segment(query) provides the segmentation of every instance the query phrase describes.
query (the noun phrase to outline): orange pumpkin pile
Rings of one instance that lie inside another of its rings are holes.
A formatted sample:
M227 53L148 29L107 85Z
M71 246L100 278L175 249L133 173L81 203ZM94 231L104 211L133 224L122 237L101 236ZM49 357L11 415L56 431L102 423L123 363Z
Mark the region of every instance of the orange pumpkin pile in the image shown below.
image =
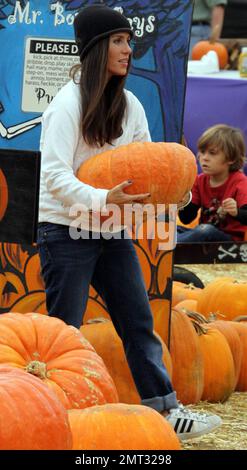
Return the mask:
M80 331L58 319L35 313L8 313L0 315L0 449L41 449L108 450L180 450L178 438L169 423L155 410L142 406L126 360L122 344L110 320L83 325ZM179 400L184 404L192 404L202 400L213 402L225 402L234 390L247 391L246 359L247 355L247 317L243 316L247 306L246 283L229 278L219 278L202 289L180 283L173 283L173 306L170 320L172 328L168 331L166 299L157 297L150 300L155 328L169 345L169 351L161 339L164 354L163 358ZM153 253L152 270L161 262L163 256ZM95 316L94 307L97 303L97 293L92 291L91 315ZM101 310L105 315L106 311L101 306ZM153 281L149 279L150 289Z
M202 289L192 289L187 286L182 287L178 283L174 283L173 290L173 308L181 314L190 318L198 336L200 348L203 354L203 366L204 384L201 399L215 402L220 401L224 402L234 390L239 391L247 391L246 359L247 355L247 316L243 316L247 313L247 283L237 279L219 277ZM173 382L179 378L183 376L184 366L182 361L188 362L184 353L179 351L180 342L178 345L178 351L183 359L176 358L177 369L173 368ZM178 395L181 401L186 403L186 397L183 390ZM189 298L195 294L195 300ZM171 348L171 356L174 361L173 353ZM182 296L186 298L179 302Z

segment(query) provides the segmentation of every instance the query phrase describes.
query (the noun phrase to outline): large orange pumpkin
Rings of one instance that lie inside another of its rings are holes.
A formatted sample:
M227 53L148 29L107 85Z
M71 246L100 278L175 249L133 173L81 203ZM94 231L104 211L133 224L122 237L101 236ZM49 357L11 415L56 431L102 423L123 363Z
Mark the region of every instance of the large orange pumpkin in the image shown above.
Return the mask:
M236 383L235 368L231 351L228 342L222 333L217 329L209 328L204 324L202 329L200 329L199 336L200 347L203 355L204 371L204 386L201 399L213 402L222 402L226 401L233 391Z
M8 187L6 179L4 174L2 170L0 168L0 221L2 220L5 214L7 208L8 202Z
M117 402L118 398L115 386L102 360L78 329L67 325L59 319L36 313L21 314L17 313L8 313L0 315L0 363L14 366L23 369L28 373L38 377L53 390L66 408L81 408L111 402Z
M57 398L54 392L38 379L34 376L28 375L23 371L12 367L0 366L0 450L70 450L72 445L72 437L70 429L66 410Z
M234 389L238 382L240 374L243 354L243 345L239 337L239 335L235 329L232 321L215 320L208 324L207 323L207 327L210 327L214 329L217 329L223 334L227 341L231 351L234 363L235 371L235 378Z
M192 324L188 317L185 313L174 308L172 311L171 320L171 329L170 352L173 365L173 372L172 383L175 390L176 390L178 399L184 404L198 403L201 398L204 384L203 379L204 373L203 362L203 358L199 343L199 340Z
M97 188L110 189L124 181L132 180L133 184L126 188L125 192L129 194L146 193L151 193L151 197L146 201L155 204L162 204L177 203L183 199L186 194L190 191L196 177L197 169L195 157L191 151L183 145L175 143L153 142L134 142L102 153L95 156L83 162L77 173L78 178L85 183Z
M237 385L236 386L236 390L242 392L247 392L247 325L245 322L231 321L232 325L239 335L243 350L243 353L241 362L240 373L238 379Z
M113 404L109 405L97 406L82 410L69 410L69 419L73 437L73 450L159 450L179 450L181 447L177 436L169 422L155 410L141 405Z
M240 315L245 315L247 311L247 282L232 278L222 277L210 282L202 291L198 301L198 311L207 317L208 317L210 313L214 313L221 314L221 319L231 320Z
M138 393L128 365L124 351L123 345L121 340L117 334L112 322L108 320L99 318L81 327L81 332L92 345L103 360L116 386L120 402L132 404L140 404L140 397ZM172 366L170 354L164 342L162 340L163 359L169 374L171 378L172 370ZM143 375L147 372L143 371Z

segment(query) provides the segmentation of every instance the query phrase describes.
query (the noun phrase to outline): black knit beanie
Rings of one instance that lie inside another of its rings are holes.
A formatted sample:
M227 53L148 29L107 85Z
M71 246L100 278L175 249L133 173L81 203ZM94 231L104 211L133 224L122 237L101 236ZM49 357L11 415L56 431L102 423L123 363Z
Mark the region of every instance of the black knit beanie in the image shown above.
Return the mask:
M100 40L108 36L117 32L128 32L132 38L133 32L131 29L130 24L126 17L119 12L108 7L108 6L101 4L97 4L83 8L76 16L74 22L75 38L78 48L81 62L90 49Z

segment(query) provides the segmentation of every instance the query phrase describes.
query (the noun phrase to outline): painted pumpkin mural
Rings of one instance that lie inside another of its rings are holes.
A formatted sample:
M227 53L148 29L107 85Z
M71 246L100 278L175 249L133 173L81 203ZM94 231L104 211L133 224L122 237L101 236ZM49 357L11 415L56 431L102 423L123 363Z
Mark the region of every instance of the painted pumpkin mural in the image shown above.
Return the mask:
M5 313L10 311L21 313L35 312L43 314L47 313L43 279L42 278L39 257L35 246L18 245L16 244L2 243L0 246L0 259L4 272L0 274L0 313ZM151 233L146 221L143 227L136 227L136 236L141 238L134 241L136 250L142 269L145 284L150 300L150 305L154 315L155 323L159 325L158 329L159 333L163 330L162 338L168 345L169 339L169 330L168 326L169 322L171 302L171 294L172 278L171 280L173 254L172 247L172 241L170 248L166 251L159 249L159 243L162 241L157 234ZM95 289L91 285L89 293L89 298L84 318L84 323L91 319L101 317L110 319L107 309L104 302ZM172 220L170 223L170 233L174 235L175 224ZM167 234L168 232L168 224L166 224ZM165 224L162 221L157 224Z

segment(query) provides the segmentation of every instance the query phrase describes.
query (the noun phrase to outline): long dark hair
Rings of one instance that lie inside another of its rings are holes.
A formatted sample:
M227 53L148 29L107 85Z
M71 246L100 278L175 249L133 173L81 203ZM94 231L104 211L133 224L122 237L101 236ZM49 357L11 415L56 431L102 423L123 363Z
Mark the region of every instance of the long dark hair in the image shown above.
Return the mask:
M124 87L127 76L112 76L108 82L107 70L109 37L98 42L88 53L81 64L75 65L71 70L71 76L75 82L80 84L82 112L81 119L81 127L83 138L88 145L93 146L102 147L105 143L112 144L113 140L121 136L123 132L122 128L122 124L126 107L126 98L124 92ZM77 75L80 70L80 76Z

